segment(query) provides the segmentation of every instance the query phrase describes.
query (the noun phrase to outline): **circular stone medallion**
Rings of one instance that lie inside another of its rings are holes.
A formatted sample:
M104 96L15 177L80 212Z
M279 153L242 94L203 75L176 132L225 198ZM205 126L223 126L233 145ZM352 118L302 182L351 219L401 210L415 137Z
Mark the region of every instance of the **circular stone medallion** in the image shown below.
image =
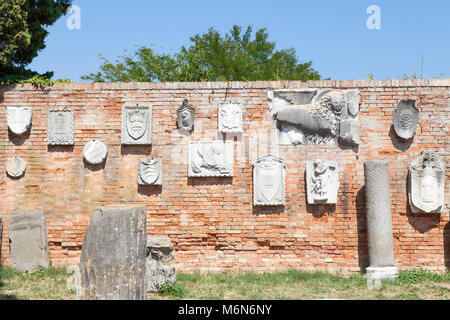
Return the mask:
M99 164L105 161L105 160L107 156L107 149L106 145L102 142L94 139L94 140L89 141L85 146L83 150L83 155L85 160L89 163L95 165Z
M17 156L8 159L6 165L6 171L8 175L15 178L19 177L23 175L26 169L26 163L21 157Z
M415 100L402 100L399 104L397 108L394 113L393 121L394 129L397 135L401 138L406 140L412 138L415 134L417 125L419 121L419 110L415 106Z

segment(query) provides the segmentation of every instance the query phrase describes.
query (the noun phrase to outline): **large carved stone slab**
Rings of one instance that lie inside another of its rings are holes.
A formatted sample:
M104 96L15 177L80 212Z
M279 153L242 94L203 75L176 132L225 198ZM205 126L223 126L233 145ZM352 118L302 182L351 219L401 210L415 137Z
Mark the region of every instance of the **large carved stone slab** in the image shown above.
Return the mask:
M84 237L80 262L80 298L84 300L142 300L146 298L146 206L118 205L110 205L94 211L89 225Z
M279 144L328 144L359 145L359 123L358 119L359 107L359 90L310 89L284 90L268 91L270 110L276 127L279 132ZM354 120L351 122L343 122L347 120Z
M408 139L412 138L415 134L417 125L419 121L419 111L415 105L416 100L402 100L395 111L393 119L393 123L394 129L396 133L400 138L404 139Z
M25 133L30 129L32 122L32 107L19 106L17 107L7 107L7 123L9 130L13 133L17 135L21 135Z
M183 102L182 106L177 109L177 120L178 128L183 129L189 131L193 128L195 120L195 109L188 104L188 100L186 98Z
M162 159L158 158L145 158L139 159L139 163L138 184L141 185L162 185Z
M441 213L444 206L445 168L445 164L437 152L430 150L423 150L420 155L411 164L409 174L408 193L410 206L413 213Z
M219 132L228 133L242 133L242 118L243 108L241 103L237 102L223 102L219 104L218 113L218 128Z
M257 159L253 165L253 203L255 206L274 205L285 205L285 164L283 159L271 155L267 155Z
M20 177L25 173L26 169L26 162L19 156L13 156L15 157L7 159L5 170L6 168L6 173L11 177L16 178Z
M148 106L147 107L137 106L123 106L122 111L122 120L121 143L124 145L146 145L152 143L152 108Z
M225 142L216 141L212 142L190 142L189 146L188 163L188 177L229 177L233 176L233 162L234 154L233 145L230 141Z
M158 291L159 288L167 282L172 284L176 282L175 261L175 257L173 253L174 248L169 238L165 237L153 237L148 239L147 240L147 262L146 266L147 270L147 288L148 292L153 292Z
M47 236L46 221L44 214L41 211L36 213L28 214L13 214L8 217L8 229L10 244L10 248L11 266L21 271L32 271L41 267L44 268L49 268L50 264Z
M48 145L74 145L74 112L70 110L50 110L48 113Z
M85 161L93 165L95 165L100 164L104 162L107 156L107 149L106 145L102 142L98 140L93 139L86 144L83 150L83 154Z
M338 165L335 161L318 160L313 161L308 161L306 167L307 198L308 204L333 204L337 203L337 197L339 186L339 170Z

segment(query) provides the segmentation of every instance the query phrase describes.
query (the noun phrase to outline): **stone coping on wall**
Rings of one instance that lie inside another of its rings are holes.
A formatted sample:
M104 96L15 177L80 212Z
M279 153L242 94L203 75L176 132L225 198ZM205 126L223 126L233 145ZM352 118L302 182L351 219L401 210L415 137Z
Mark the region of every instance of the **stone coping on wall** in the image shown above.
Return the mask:
M161 90L178 90L182 89L186 90L211 89L272 89L305 88L350 88L381 87L385 88L390 87L450 87L450 78L446 79L411 79L405 80L401 79L379 80L323 80L303 82L301 81L253 81L245 82L241 81L229 82L118 82L112 83L108 82L100 83L57 83L48 85L44 87L47 90L132 90L144 90L148 89ZM11 90L26 91L35 90L41 88L32 84L0 85L0 90Z

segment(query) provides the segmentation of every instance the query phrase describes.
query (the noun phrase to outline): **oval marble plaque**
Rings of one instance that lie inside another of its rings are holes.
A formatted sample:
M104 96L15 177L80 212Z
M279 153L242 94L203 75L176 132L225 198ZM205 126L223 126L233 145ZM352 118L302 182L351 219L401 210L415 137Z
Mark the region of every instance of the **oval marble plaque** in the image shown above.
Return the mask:
M15 178L19 177L23 175L26 169L26 163L21 157L17 156L14 157L9 159L8 158L6 165L6 171L8 175Z
M94 139L94 140L89 141L85 146L83 150L83 155L85 160L89 163L95 165L104 162L107 156L107 149L106 145L102 142Z

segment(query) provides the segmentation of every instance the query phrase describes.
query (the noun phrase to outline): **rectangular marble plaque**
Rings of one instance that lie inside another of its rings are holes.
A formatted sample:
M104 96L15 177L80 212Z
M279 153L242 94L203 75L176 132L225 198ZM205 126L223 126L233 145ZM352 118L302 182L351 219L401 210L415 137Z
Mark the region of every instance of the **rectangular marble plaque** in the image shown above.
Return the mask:
M122 111L122 122L121 143L124 145L146 145L152 143L152 107L148 106L147 107L135 106L123 106Z
M229 177L233 176L233 165L234 151L232 142L229 141L225 142L215 141L213 142L190 142L189 146L188 161L188 176L191 177Z
M50 110L48 113L48 145L74 145L74 112L71 110Z

